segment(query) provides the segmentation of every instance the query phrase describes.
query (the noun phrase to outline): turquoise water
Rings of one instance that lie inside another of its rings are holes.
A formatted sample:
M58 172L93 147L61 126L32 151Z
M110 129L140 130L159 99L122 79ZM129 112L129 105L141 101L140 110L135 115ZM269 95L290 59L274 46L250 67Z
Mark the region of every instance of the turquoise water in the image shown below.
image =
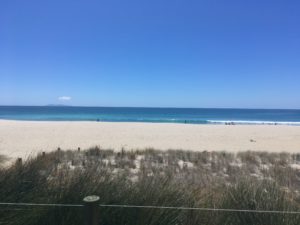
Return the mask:
M40 107L30 106L0 106L0 119L17 120L50 121L99 121L122 122L153 122L176 123L209 124L224 124L229 122L233 122L236 124L279 124L300 125L300 110L260 109L231 109L185 108L141 108L119 107L62 107L44 106Z

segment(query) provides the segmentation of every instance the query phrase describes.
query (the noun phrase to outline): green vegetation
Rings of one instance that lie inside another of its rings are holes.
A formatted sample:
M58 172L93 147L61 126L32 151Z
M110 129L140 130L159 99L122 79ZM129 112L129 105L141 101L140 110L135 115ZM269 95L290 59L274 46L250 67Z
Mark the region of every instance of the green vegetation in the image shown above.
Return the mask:
M68 203L75 204L82 204L82 200L85 196L93 194L99 195L102 204L118 204L199 207L239 209L300 211L300 171L298 165L300 165L300 154L245 152L235 154L224 152L196 152L176 150L171 151L160 151L152 149L116 152L95 147L86 151L58 151L27 160L21 165L17 163L11 166L0 169L0 202ZM107 225L127 224L160 225L195 225L296 225L300 224L300 215L233 212L216 212L181 210L158 209L114 208L104 207L100 210L100 224ZM83 225L82 208L16 207L6 207L0 206L0 224L15 225Z

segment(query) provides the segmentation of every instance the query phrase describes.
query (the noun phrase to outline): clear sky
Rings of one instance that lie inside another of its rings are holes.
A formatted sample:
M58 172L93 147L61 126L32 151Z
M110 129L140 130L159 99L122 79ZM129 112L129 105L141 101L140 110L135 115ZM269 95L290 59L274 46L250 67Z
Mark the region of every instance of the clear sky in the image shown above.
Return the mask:
M109 0L103 1L51 0L47 1L35 0L1 0L0 5L0 105L30 105L61 104L91 106L204 107L273 108L300 108L300 0L253 0L249 1L237 0Z

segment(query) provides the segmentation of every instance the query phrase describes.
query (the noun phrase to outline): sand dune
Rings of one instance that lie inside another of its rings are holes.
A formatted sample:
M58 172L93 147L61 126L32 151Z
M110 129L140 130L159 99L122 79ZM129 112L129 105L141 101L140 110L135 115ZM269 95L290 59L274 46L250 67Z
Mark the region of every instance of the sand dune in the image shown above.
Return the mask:
M151 147L161 149L183 149L199 151L244 151L251 150L255 151L290 152L300 152L300 126L245 125L207 125L152 123L136 123L84 122L48 122L16 121L0 120L0 154L12 157L26 157L42 151L51 151L60 147L64 149L88 148L96 145L106 148L112 148L118 150L122 148L129 149L133 149Z

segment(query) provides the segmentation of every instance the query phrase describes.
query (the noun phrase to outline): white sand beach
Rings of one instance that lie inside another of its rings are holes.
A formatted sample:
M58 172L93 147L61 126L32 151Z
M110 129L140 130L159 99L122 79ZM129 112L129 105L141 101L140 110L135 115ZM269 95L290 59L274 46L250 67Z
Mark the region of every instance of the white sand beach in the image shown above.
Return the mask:
M184 124L151 123L103 122L56 122L18 121L0 120L0 155L5 155L13 158L34 155L42 151L48 152L56 149L59 147L64 150L68 149L87 148L92 147L97 145L104 148L112 148L116 150L123 148L127 150L134 149L143 149L149 147L165 150L170 149L178 149L200 151L229 151L233 152L250 150L255 151L284 152L300 152L300 126L250 125L206 125Z

